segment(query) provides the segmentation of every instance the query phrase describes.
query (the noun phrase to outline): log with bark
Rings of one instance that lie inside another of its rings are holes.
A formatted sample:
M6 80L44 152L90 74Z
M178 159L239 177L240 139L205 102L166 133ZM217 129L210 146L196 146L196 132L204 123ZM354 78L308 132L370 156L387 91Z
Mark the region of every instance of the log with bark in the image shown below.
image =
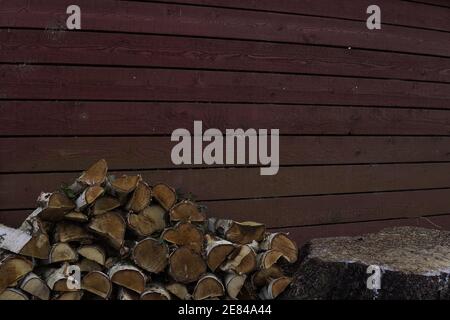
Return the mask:
M107 162L103 159L90 166L72 183L53 192L42 192L38 199L38 208L29 215L18 230L0 224L0 300L7 299L74 300L91 299L146 300L186 300L260 298L275 298L286 288L289 279L278 265L297 261L297 246L283 233L268 233L263 224L255 222L240 222L224 219L207 218L205 208L190 199L186 199L176 193L175 189L164 183L150 185L139 175L109 176Z

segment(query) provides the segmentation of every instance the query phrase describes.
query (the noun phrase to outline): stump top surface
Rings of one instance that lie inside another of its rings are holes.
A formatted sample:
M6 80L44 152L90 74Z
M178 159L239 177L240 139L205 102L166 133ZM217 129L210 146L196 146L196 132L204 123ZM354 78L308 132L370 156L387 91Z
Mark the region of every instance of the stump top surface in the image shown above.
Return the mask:
M450 232L437 230L413 227L396 227L385 229L377 233L369 234L357 237L340 237L315 239L310 242L310 247L309 258L316 258L324 261L332 262L360 263L366 265L378 265L386 270L425 275L437 275L443 273L450 274Z

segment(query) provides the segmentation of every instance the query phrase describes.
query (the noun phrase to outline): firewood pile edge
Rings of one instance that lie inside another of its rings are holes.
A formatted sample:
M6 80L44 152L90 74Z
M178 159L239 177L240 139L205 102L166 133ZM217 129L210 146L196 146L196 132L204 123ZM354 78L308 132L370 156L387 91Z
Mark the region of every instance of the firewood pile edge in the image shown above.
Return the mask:
M281 265L295 262L299 256L296 244L283 233L269 233L264 224L253 222L242 222L206 217L206 209L190 199L184 199L171 187L163 183L151 186L139 175L114 177L108 174L108 163L102 159L91 166L78 177L73 184L51 193L41 193L37 201L38 208L26 218L17 230L0 224L0 300L26 300L30 299L53 300L105 299L116 300L164 300L179 299L183 300L224 299L275 299L291 284L291 278L285 274Z

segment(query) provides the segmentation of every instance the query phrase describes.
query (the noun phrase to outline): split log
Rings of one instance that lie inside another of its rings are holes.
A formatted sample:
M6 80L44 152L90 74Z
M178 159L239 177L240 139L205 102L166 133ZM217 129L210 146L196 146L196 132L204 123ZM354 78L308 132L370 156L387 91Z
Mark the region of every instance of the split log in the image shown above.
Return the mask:
M180 247L175 250L169 257L169 274L175 281L183 283L190 283L198 280L202 274L206 273L206 265L204 261L201 256L193 251L186 247Z
M75 204L64 193L60 192L56 192L52 193L41 193L37 200L38 207L31 215L37 217L44 221L59 221L63 219L66 213L67 213L75 208Z
M207 264L211 271L215 271L227 258L235 249L235 245L228 241L215 237L209 236L211 235L206 235L207 245L206 250L206 254Z
M249 273L255 270L257 266L256 255L254 251L251 246L247 245L242 245L234 250L232 254L228 258L228 259L220 268L224 271L230 272L234 272L240 275Z
M264 224L249 221L245 222L238 222L231 220L219 219L215 221L214 228L216 232L224 236L228 240L234 243L241 244L248 244L254 241L258 242L262 240L264 236L265 232L265 228Z
M127 210L130 210L134 212L139 212L143 210L150 204L152 196L152 190L148 184L143 181L140 181L135 189L131 198L126 207Z
M92 165L85 171L82 174L69 188L73 193L78 194L90 186L99 185L103 184L105 182L108 169L107 163L103 158Z
M164 231L162 235L162 238L169 243L174 244L180 247L182 246L186 246L195 252L201 253L203 248L203 241L204 237L202 232L195 226L189 222L183 222L183 221L176 224L175 227L169 228Z
M39 218L35 217L28 217L22 224L19 229L31 235L31 240L20 250L20 254L31 257L41 259L45 259L48 257L50 249L50 241L43 222Z
M225 294L225 290L224 286L218 277L211 273L209 273L202 276L198 281L194 290L193 295L194 300L203 300L222 296Z
M143 300L171 300L171 297L168 291L162 286L157 284L153 284L145 289L143 293L141 294L140 299Z
M283 233L268 233L263 240L260 245L261 250L275 250L282 253L283 257L290 263L295 263L298 258L298 248L295 242L289 239L287 235Z
M27 274L32 271L34 265L30 261L20 256L12 254L8 254L4 252L0 252L0 292L4 291L8 287L15 283L22 278Z
M95 202L99 197L103 195L105 191L102 187L98 186L93 186L86 188L76 200L76 209L77 211L81 211Z
M56 268L50 269L45 270L43 277L45 280L48 287L53 291L63 292L76 291L80 290L81 283L78 281L82 280L77 278L76 274L70 282L68 269L69 265L64 263L60 268ZM71 282L70 287L67 283Z
M205 215L201 212L196 204L188 200L183 200L172 207L169 213L170 217L170 220L176 222L180 221L201 222L205 221Z
M117 294L117 300L138 300L140 299L140 295L130 290L124 289L126 288L120 287Z
M7 288L7 289L0 293L0 301L10 300L29 300L28 296L25 293L18 289L14 288Z
M89 259L83 258L77 264L77 265L80 269L80 272L83 273L87 273L95 271L102 271L103 269L102 265L98 264L98 263L93 261Z
M96 245L85 245L78 248L78 253L82 256L90 260L95 262L100 265L104 266L105 264L106 258L106 254L105 252L100 246Z
M98 271L92 271L85 275L82 280L81 285L82 289L92 293L104 299L108 299L112 291L112 285L110 280L108 276L102 272Z
M163 271L167 265L168 261L168 257L169 251L167 245L163 242L157 240L153 238L147 238L138 242L133 249L132 254L132 258L136 265L149 272L155 273L159 273Z
M154 186L153 187L153 195L154 197L161 206L167 211L173 206L174 206L177 200L177 198L175 190L166 184L160 183Z
M66 300L70 301L81 300L84 294L84 292L80 290L80 291L65 292L61 292L55 295L52 299L53 300Z
M125 221L119 213L115 212L109 212L95 217L93 217L88 225L88 229L98 234L106 239L112 247L116 249L120 249L124 243L124 239L126 227Z
M229 297L233 299L237 299L237 297L239 294L247 278L247 275L239 275L232 273L228 273L225 277L224 283L225 282L226 291Z
M131 290L140 294L144 291L147 278L143 272L134 266L125 262L119 262L109 269L108 275L112 282L120 286Z
M50 296L50 290L44 281L38 276L34 273L30 272L21 282L20 285L20 289L24 291L41 300L49 300Z
M162 231L166 227L166 223L165 218L166 213L163 208L158 205L151 205L137 214L133 213L128 214L127 223L130 229L134 231L138 236L145 237L149 236L156 232Z
M176 297L181 300L189 300L193 297L189 294L189 292L187 288L186 285L179 283L174 282L167 285L166 288L170 293Z
M271 267L277 263L282 256L283 258L283 253L280 252L275 250L268 250L257 255L257 264L259 269L267 269Z
M124 175L111 181L108 180L107 189L108 193L117 198L122 205L130 193L134 191L138 184L142 179L140 175L132 176Z
M280 277L280 278L272 280L271 280L269 284L262 289L259 295L259 297L263 300L269 300L276 299L279 295L285 291L292 281L292 279L288 277Z
M118 200L112 197L111 197L105 196L107 197L102 197L96 200L92 211L91 211L93 215L100 215L107 212L112 211L120 206L121 204Z
M277 265L272 265L271 267L264 269L258 271L253 274L251 278L251 284L256 288L260 288L269 284L272 280L280 278L284 276L283 272L280 267L276 266Z
M59 242L54 244L51 249L47 260L46 261L47 264L50 264L64 262L74 262L78 260L78 255L76 251L67 243L63 242Z
M64 220L74 221L75 222L82 222L80 223L86 222L89 220L88 216L81 212L73 211L71 211L64 216Z
M28 221L19 229L14 229L0 224L0 248L10 252L40 259L46 259L48 256L50 248L49 240L47 235L43 230L37 219L33 221Z
M54 241L59 242L75 242L88 243L93 240L93 235L87 232L84 228L79 225L72 223L63 221L57 224L55 230L54 237Z

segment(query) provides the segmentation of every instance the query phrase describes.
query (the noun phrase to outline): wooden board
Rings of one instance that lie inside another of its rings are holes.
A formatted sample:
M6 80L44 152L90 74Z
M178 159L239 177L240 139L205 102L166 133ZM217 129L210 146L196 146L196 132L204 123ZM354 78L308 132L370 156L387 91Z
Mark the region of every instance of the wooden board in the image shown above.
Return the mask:
M0 172L6 173L21 172L40 172L71 171L80 172L99 159L103 158L107 159L110 168L117 170L139 170L169 168L177 167L171 162L171 151L176 142L171 142L169 137L70 137L65 138L55 137L25 137L21 138L0 138L0 159L4 159L0 167ZM450 137L387 137L317 136L280 136L280 165L285 166L306 165L386 163L450 162ZM188 165L177 166L180 168L195 167L200 168L206 165ZM221 168L225 165L214 165Z
M138 170L145 180L152 184L164 182L177 187L186 196L191 193L197 201L211 200L274 198L270 201L278 200L282 202L290 198L274 199L278 197L287 197L313 195L342 194L352 193L443 188L450 188L450 163L433 164L368 165L344 166L282 167L276 176L259 176L259 168L226 169L172 170L156 170L152 171ZM76 173L38 173L36 174L6 174L0 175L0 209L23 208L29 208L34 206L37 197L41 191L50 192L55 190L64 184L69 184L80 174ZM110 171L116 176L123 174L136 174L137 172ZM355 202L355 206L361 205Z
M375 2L369 0L362 0L354 1L350 0L330 1L319 1L309 0L305 1L289 0L279 0L275 1L271 0L243 1L237 0L163 0L159 2L190 4L256 10L262 11L279 12L290 14L308 15L365 21L369 15L366 12L367 8ZM379 0L375 3L380 7L382 14L382 23L421 28L425 28L450 31L450 25L449 12L433 6L428 6L418 3L403 1ZM420 2L426 2L450 6L447 0L429 0Z
M330 224L402 218L409 218L433 215L443 215L450 212L450 206L447 200L450 196L450 189L438 189L436 190L404 191L394 192L341 195L313 196L280 198L253 200L241 200L227 201L221 200L204 202L208 209L209 216L213 216L236 219L241 221L256 220L264 223L270 227L276 228L298 226ZM11 211L0 211L0 219L6 219L10 225L16 224L33 211L31 209Z
M267 72L336 75L363 77L450 82L450 60L443 58L375 51L359 50L344 50L340 48L243 41L181 37L171 37L152 35L141 35L121 33L109 33L56 31L50 37L45 30L0 30L0 42L2 46L0 53L0 62L9 62L29 64L49 63L54 64L99 65L153 67L190 68Z
M311 239L325 237L350 236L358 236L367 233L372 233L377 232L385 228L404 226L412 226L435 229L450 230L450 215L445 215L441 216L434 216L413 218L384 220L376 221L339 224L334 224L315 226L294 227L286 228L274 229L270 231L287 232L292 239L297 242L298 245L301 246Z
M450 56L450 38L442 36L441 32L400 27L388 25L383 26L383 32L375 32L367 29L365 22L308 16L299 16L274 13L224 9L172 4L101 0L94 1L78 0L77 5L83 8L83 30L95 30L162 34L271 41L372 49L446 56ZM66 29L66 16L65 9L74 2L70 0L20 0L3 2L0 11L1 27L41 28L51 30Z
M223 131L230 128L256 128L279 128L282 135L442 135L450 135L450 110L436 110L370 107L281 105L265 104L190 103L120 102L80 102L5 101L0 101L0 136L25 136L38 135L52 136L119 135L170 135L176 128L186 128L192 132L194 120L202 120L204 130L211 128L218 128Z
M450 195L450 189L435 190L409 191L339 195L293 197L253 200L216 201L206 202L209 211L212 215L237 219L242 221L251 220L261 221L272 227L279 227L324 224L358 221L364 221L446 214L450 211L449 199Z
M382 106L444 108L450 108L448 102L450 98L450 84L443 84L388 80L349 78L341 78L320 76L286 75L236 72L125 68L79 67L68 66L0 65L0 97L8 99L88 100L179 101L237 102L256 103L279 103L375 105Z

